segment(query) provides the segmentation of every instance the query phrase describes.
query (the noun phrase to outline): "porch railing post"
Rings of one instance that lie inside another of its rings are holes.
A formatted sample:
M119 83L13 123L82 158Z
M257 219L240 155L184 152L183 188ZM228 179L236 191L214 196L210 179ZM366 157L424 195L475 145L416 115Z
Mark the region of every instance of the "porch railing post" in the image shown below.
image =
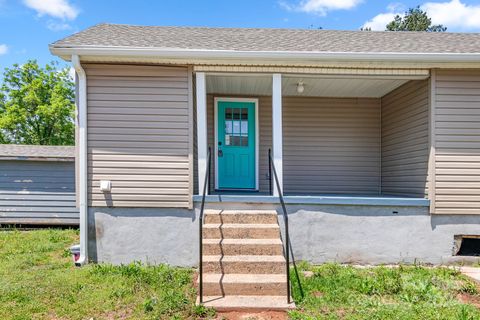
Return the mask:
M196 101L197 133L197 151L198 177L197 175L198 190L199 194L202 190L202 185L204 181L207 169L207 154L208 150L207 143L207 116L206 93L206 77L204 72L196 72Z
M283 192L283 136L282 113L282 78L281 74L273 74L272 79L272 130L273 152L273 160L276 170L279 186L280 184L280 192ZM277 188L273 188L273 195L279 197L279 192Z

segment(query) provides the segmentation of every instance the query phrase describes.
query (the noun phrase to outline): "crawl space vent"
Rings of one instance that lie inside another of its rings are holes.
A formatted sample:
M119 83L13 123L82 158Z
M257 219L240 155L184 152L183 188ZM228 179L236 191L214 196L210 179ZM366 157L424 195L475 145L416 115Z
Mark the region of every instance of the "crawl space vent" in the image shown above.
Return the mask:
M465 236L467 235L463 235L459 236L455 236L455 255L458 256L480 256L480 236L476 235L471 235Z

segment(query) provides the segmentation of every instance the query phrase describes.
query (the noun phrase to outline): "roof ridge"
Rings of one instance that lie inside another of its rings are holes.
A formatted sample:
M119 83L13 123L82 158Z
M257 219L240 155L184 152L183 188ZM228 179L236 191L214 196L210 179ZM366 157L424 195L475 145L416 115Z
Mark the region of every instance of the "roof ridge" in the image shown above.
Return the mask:
M380 33L389 34L394 32L406 34L428 34L432 35L439 34L437 35L448 34L480 34L480 32L453 32L449 31L441 32L413 31L400 31L378 30L365 31L358 29L351 30L345 29L315 29L270 27L234 27L212 26L190 25L148 25L132 24L116 23L102 22L94 25L85 30L98 26L104 25L107 26L123 26L128 27L151 28L164 28L187 29L217 30L263 30L267 31L271 30L286 31L329 32L362 33Z

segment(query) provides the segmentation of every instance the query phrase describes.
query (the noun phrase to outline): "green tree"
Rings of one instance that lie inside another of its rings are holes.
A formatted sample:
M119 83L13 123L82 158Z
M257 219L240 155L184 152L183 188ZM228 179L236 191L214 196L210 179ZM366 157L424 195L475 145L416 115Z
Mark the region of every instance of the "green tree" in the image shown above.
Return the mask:
M386 27L386 31L416 31L439 32L443 32L448 29L442 25L432 25L431 18L429 18L426 12L422 10L418 6L415 8L411 8L406 12L404 16L396 15L393 20Z
M69 75L69 70L65 68L59 69L56 63L51 63L42 68L34 59L22 65L14 64L12 68L5 68L3 83L0 88L0 143L15 144L62 145L74 145L74 113L75 109L74 102L74 84Z

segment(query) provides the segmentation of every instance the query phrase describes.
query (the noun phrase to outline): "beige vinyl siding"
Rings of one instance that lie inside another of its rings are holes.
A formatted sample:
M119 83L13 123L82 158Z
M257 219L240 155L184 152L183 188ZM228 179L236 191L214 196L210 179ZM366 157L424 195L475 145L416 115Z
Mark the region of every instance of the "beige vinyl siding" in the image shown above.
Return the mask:
M259 102L259 141L259 188L261 192L269 192L269 167L268 150L272 148L272 101L271 96L267 96L263 97L260 97Z
M272 104L271 97L263 96L257 97L247 96L249 97L244 96L241 98L253 98L258 99L258 110L259 128L257 128L259 136L259 191L268 193L269 189L268 168L268 149L271 148L272 140ZM207 138L208 144L212 149L212 153L214 153L215 148L214 129L214 101L215 97L226 97L222 95L208 94L207 97ZM215 173L214 154L212 154L212 158L210 180L210 187L212 191L215 189ZM231 98L233 96L227 96Z
M428 80L411 81L382 97L382 194L415 197L424 197L427 193L428 158L429 154L428 136L429 88Z
M435 213L442 214L480 214L480 69L474 70L440 70L436 71L435 96L435 166L436 178Z
M284 190L285 194L301 193L306 194L358 194L375 195L380 193L380 99L360 98L328 98L284 97L283 102L283 156Z
M180 67L90 64L85 66L87 74L88 134L88 165L89 205L97 207L105 206L124 207L191 207L191 161L188 156L192 151L192 126L190 122L188 68ZM100 180L112 180L112 192L103 194L99 189Z

